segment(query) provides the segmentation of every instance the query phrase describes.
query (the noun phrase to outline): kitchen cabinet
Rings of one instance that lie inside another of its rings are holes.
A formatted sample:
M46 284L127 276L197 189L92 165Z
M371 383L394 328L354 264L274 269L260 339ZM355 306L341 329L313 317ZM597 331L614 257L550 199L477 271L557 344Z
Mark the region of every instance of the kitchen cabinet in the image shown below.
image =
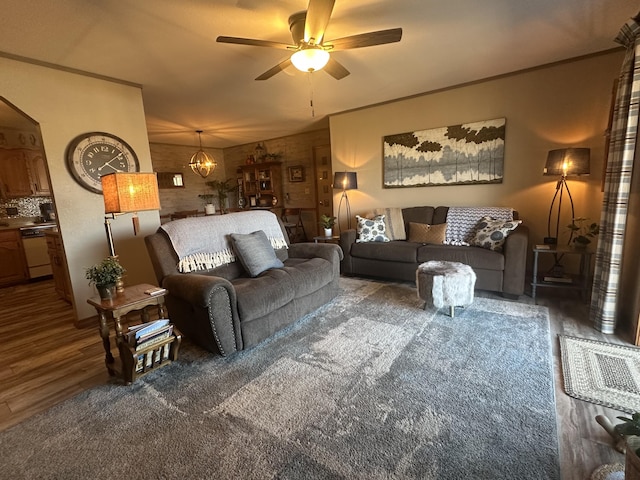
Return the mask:
M0 230L0 286L5 286L25 282L28 280L28 270L26 260L22 246L20 233L18 229L10 229L8 230Z
M29 196L33 194L30 183L29 172L27 166L27 157L22 149L8 149L6 150L0 149L0 196L7 198L15 198Z
M273 205L272 200L275 196L276 202L281 200L282 194L281 164L278 162L266 162L242 166L238 170L240 175L239 179L240 193L245 199L245 205L249 207L270 207Z
M66 259L62 243L61 237L57 229L46 230L45 235L50 259L54 282L54 289L60 298L70 303L72 302L72 294Z
M47 173L46 160L40 152L32 152L27 153L27 162L28 170L32 192L33 195L40 196L51 196L51 191Z

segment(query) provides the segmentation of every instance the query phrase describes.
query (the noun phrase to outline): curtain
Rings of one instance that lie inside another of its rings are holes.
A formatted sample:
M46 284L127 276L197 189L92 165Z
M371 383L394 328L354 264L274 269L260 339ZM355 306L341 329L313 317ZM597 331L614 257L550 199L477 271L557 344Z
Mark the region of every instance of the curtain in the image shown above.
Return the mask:
M613 334L616 326L616 313L618 306L621 267L630 190L638 130L638 122L640 91L640 14L624 25L615 40L626 48L626 53L621 70L615 102L607 163L603 205L600 221L600 236L596 256L590 315L595 328L605 334Z

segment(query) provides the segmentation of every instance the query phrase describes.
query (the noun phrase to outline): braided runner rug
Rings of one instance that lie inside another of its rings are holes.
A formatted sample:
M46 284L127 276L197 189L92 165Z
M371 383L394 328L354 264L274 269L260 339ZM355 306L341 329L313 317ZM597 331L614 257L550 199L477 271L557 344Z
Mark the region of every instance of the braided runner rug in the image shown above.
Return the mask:
M640 347L612 344L598 341L567 336L559 335L565 391L569 395L575 398L629 413L640 411Z

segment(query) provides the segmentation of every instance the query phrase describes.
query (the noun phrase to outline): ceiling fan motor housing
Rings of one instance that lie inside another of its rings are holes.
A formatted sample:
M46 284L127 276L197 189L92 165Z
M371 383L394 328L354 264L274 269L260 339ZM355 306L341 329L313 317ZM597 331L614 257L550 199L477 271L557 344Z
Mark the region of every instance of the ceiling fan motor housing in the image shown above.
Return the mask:
M288 20L291 34L292 35L293 43L299 47L304 38L304 33L306 17L307 11L301 11L291 15Z

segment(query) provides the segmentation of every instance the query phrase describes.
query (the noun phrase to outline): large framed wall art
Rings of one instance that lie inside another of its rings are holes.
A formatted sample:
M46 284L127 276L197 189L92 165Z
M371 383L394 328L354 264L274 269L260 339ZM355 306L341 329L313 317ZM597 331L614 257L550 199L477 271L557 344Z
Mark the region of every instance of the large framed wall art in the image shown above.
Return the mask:
M501 183L503 179L505 133L506 118L490 120L385 136L383 151L383 188L397 188L448 185Z

